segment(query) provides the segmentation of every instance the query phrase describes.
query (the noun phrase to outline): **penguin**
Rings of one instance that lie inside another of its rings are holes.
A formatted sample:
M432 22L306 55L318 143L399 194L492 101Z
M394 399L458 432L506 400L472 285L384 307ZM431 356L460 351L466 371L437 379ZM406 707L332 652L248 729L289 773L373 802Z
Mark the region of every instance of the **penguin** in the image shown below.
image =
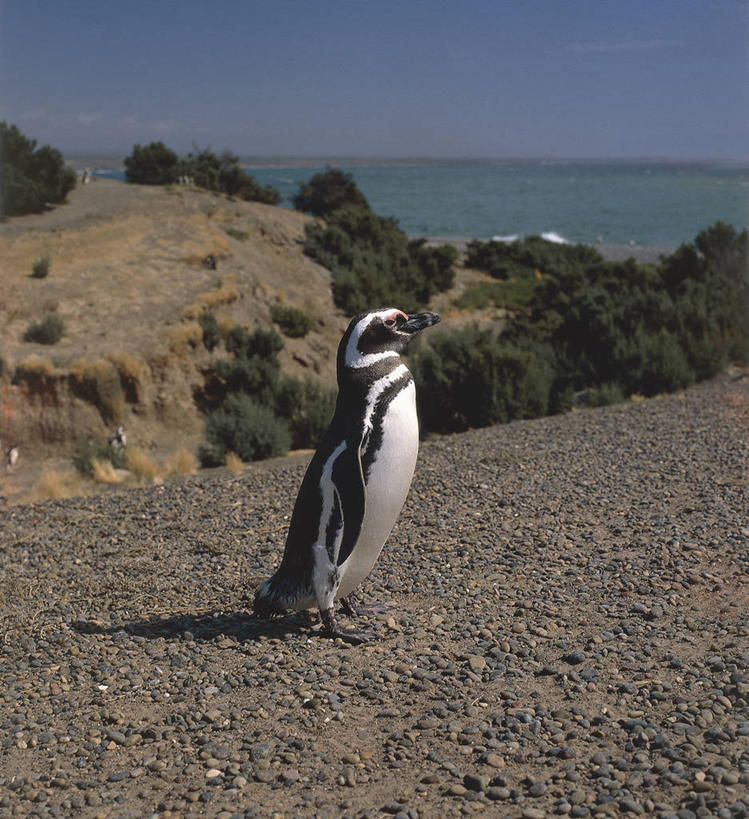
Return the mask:
M6 451L6 469L9 473L14 471L19 458L19 449L17 444L11 444Z
M255 615L265 617L289 611L319 607L323 635L349 638L352 633L339 631L334 614L334 601L345 600L371 572L404 504L415 469L419 440L413 377L400 356L415 335L440 321L439 315L427 311L410 315L398 309L388 308L364 312L352 319L340 342L337 353L338 394L334 415L307 469L294 505L282 560L276 572L257 587L253 608Z
M108 436L108 443L109 447L116 450L124 448L126 445L126 433L123 426L119 426L116 431Z

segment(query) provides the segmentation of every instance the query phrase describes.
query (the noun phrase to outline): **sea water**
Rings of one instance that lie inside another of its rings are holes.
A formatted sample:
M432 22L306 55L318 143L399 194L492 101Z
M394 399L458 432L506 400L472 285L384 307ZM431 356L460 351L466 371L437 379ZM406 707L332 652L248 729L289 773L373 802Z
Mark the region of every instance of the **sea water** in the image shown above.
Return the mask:
M489 238L543 235L553 240L588 243L625 244L669 248L693 240L700 231L720 219L740 230L749 225L749 163L589 161L532 160L514 161L368 161L364 160L296 161L243 160L243 165L259 183L276 187L283 197L282 205L289 207L300 185L328 165L350 173L376 213L395 218L403 231L411 236Z

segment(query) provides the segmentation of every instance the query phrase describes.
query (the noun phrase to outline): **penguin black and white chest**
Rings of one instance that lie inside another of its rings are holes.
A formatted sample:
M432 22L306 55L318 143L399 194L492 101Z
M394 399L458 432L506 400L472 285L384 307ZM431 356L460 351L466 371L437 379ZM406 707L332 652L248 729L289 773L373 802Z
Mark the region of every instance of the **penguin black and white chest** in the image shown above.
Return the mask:
M392 307L363 313L352 319L340 342L337 357L338 396L334 416L310 463L296 499L281 564L273 576L259 585L254 602L255 613L262 616L319 606L325 633L337 633L333 609L335 600L349 595L370 573L398 517L409 490L417 458L419 436L413 377L400 356L411 339L420 331L439 322L439 315L427 312L409 315Z

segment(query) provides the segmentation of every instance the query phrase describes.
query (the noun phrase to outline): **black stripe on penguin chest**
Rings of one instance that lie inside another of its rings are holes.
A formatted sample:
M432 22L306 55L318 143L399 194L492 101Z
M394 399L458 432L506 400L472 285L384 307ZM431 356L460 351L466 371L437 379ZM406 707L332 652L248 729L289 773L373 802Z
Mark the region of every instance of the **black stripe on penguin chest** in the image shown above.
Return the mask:
M385 388L376 398L371 414L369 431L365 433L366 436L362 446L362 455L361 459L365 485L368 481L372 466L383 444L384 436L384 425L388 410L392 402L412 381L412 377L410 371L405 371L403 375Z

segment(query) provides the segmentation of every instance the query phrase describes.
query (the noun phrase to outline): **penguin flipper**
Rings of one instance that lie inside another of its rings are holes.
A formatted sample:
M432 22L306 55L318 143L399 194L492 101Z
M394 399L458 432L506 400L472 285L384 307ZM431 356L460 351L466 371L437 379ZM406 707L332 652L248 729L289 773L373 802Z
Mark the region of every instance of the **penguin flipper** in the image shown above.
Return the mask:
M343 533L334 561L338 566L342 565L352 552L360 534L366 507L366 489L361 461L361 451L364 440L363 434L356 440L352 440L335 462L332 472L332 479L339 499L343 522Z

